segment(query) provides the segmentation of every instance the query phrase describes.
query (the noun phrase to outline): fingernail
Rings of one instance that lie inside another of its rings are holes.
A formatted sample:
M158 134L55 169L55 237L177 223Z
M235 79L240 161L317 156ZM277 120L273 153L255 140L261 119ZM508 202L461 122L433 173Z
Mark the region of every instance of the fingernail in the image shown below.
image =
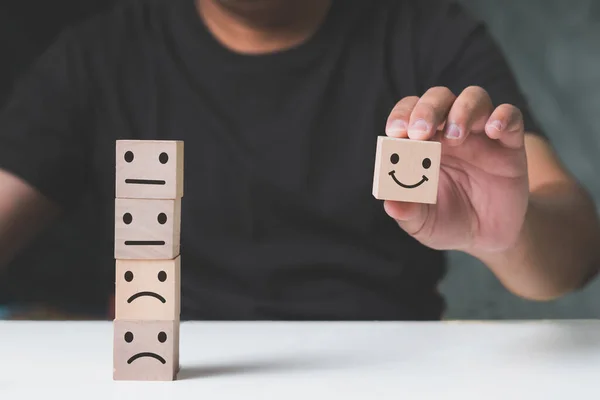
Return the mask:
M503 130L503 126L501 122L497 120L490 123L489 126L494 128L495 129L499 131L501 131Z
M401 120L394 120L387 126L386 130L386 134L387 134L391 136L396 136L406 131L407 127L405 122Z
M448 126L446 133L446 138L453 139L457 139L461 137L461 132L460 128L455 124L453 123Z
M425 120L420 119L420 120L415 121L409 129L408 132L410 138L415 139L419 138L425 135L430 131L429 126Z

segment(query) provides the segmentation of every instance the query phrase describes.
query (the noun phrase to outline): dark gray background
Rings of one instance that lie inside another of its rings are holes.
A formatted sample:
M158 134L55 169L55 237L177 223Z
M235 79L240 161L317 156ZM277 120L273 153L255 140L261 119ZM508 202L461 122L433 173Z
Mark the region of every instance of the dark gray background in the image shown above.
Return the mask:
M600 0L464 0L465 4L479 17L485 20L509 59L540 123L551 139L561 158L578 179L589 189L600 205L600 180L596 177L600 169L599 153L600 143ZM463 254L452 254L450 272L442 287L449 304L448 318L465 319L486 319L595 318L600 316L600 279L584 291L551 303L536 303L522 300L507 292L482 264ZM104 7L115 0L1 0L0 5L0 47L13 63L0 63L0 101L18 65L25 64L50 43L60 27ZM14 268L18 280L27 283L34 276L48 288L56 287L51 282L58 281L64 283L70 279L74 288L84 279L84 275L66 277L46 268L37 270ZM65 229L59 233L70 243L85 254L85 247L78 233ZM0 279L0 305L8 289L2 287ZM37 298L46 298L46 291L37 288ZM14 285L14 292L25 293L25 289ZM22 264L32 266L32 262L26 259ZM56 296L55 290L49 290L51 296ZM20 270L26 277L18 276Z

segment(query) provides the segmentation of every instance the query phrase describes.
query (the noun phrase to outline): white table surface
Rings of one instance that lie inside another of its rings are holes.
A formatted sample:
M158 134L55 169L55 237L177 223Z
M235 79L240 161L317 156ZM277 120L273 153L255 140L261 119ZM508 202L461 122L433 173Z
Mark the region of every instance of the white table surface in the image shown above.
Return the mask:
M539 321L531 322L344 323L213 323L183 322L181 333L181 370L178 381L170 382L116 382L112 380L112 324L108 322L0 322L0 400L42 399L80 400L111 399L135 400L176 399L214 400L221 399L311 399L462 399L544 399L600 399L600 321L579 321L563 322Z

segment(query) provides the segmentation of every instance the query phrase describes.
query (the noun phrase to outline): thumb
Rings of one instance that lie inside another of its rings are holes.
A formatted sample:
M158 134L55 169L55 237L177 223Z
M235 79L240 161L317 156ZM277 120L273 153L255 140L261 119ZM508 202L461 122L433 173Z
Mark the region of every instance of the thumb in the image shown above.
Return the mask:
M430 205L426 204L391 201L384 201L384 208L387 214L397 222L402 229L406 231L409 235L414 236L421 232L426 222L429 213Z

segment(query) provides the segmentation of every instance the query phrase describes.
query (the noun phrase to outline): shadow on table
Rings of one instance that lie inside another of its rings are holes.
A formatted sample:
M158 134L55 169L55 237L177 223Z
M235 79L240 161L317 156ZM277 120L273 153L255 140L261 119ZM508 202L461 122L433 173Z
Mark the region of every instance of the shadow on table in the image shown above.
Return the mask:
M337 356L333 356L326 358L322 356L306 357L297 357L266 359L250 359L237 362L233 361L228 363L182 366L177 379L182 380L201 378L225 376L247 375L254 374L268 374L317 371L336 369L344 369L361 366L364 366L364 360L360 364L355 360L350 359L341 355Z
M518 343L513 343L512 351L517 352L522 351L529 355L550 356L557 356L561 357L570 356L578 356L582 354L596 353L600 352L600 333L598 330L598 322L590 320L586 321L566 321L546 322L551 325L546 329L540 331L533 335L529 334L521 338Z

